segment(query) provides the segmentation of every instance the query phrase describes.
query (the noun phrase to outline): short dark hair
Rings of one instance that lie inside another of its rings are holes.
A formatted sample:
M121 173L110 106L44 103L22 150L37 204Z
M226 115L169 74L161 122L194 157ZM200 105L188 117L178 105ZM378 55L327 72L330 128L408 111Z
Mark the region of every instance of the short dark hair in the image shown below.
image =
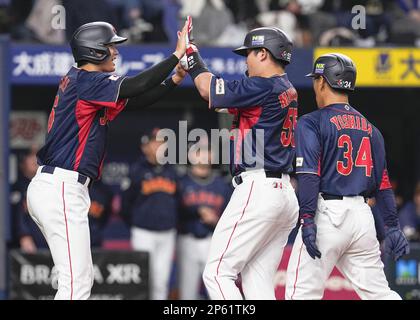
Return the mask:
M280 60L275 58L273 55L268 49L264 48L256 48L252 50L254 51L256 55L257 54L264 49L266 50L271 58L271 60L275 62L277 64L284 69L285 69L286 65Z

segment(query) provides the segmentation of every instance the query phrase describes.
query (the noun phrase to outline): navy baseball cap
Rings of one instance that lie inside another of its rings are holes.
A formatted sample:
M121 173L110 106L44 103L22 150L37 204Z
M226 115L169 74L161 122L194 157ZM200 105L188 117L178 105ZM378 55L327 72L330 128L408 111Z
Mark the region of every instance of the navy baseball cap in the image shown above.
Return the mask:
M329 53L318 57L314 63L312 72L305 76L315 78L321 76L326 79L326 80L331 87L338 90L349 91L351 92L354 91L357 73L356 68L353 62L350 58L343 54L337 53Z

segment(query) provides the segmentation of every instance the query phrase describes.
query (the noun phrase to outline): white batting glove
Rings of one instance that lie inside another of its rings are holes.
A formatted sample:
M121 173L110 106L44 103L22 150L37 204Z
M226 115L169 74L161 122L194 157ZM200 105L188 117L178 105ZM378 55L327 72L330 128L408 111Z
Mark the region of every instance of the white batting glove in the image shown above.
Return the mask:
M198 50L196 46L192 43L194 40L192 31L193 31L192 17L191 16L187 16L187 29L186 40L187 50L185 55L180 59L180 63L183 69L187 71L189 70L191 66L191 61L190 63L187 56L193 52L197 52ZM178 36L179 38L180 34L178 31Z

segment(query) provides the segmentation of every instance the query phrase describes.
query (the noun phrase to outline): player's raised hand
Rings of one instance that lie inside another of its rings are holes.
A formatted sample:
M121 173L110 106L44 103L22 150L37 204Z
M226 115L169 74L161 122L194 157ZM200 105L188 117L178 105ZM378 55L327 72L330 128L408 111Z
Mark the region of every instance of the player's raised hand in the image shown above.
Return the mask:
M186 21L181 31L179 32L178 33L178 39L176 49L174 53L178 58L179 59L181 59L184 55L186 51L187 45L188 22L189 21Z
M186 22L187 26L186 41L187 46L185 55L180 59L180 62L183 69L187 71L192 67L190 64L195 62L193 58L191 58L192 53L197 52L198 52L198 49L194 43L192 18L191 16L187 16ZM181 37L180 32L178 32L178 37ZM190 60L188 59L190 56Z
M172 77L172 81L173 80L176 85L177 83L177 85L181 83L185 77L187 73L183 68L179 62L175 69L175 73Z
M187 24L187 45L194 42L193 29L192 17L191 16L187 16L186 22Z
M386 253L392 257L395 261L404 255L409 253L409 244L405 236L399 227L391 227L387 230L386 234L384 248Z
M316 242L317 227L312 216L308 214L303 214L303 216L301 219L302 226L301 230L302 234L302 238L307 250L308 253L314 260L316 257L321 258L321 253L318 249Z

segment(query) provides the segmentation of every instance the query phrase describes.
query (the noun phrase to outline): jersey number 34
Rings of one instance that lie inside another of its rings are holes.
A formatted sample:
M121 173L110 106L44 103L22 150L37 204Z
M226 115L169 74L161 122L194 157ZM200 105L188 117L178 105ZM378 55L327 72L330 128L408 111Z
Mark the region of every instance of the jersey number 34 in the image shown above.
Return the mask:
M341 174L347 176L352 172L354 166L359 167L363 167L365 170L365 175L369 177L371 176L373 165L371 149L371 143L369 137L363 137L355 159L354 161L352 157L353 148L353 144L351 139L349 135L344 134L339 137L338 142L338 148L343 148L344 152L343 156L345 161L337 161L337 171Z

